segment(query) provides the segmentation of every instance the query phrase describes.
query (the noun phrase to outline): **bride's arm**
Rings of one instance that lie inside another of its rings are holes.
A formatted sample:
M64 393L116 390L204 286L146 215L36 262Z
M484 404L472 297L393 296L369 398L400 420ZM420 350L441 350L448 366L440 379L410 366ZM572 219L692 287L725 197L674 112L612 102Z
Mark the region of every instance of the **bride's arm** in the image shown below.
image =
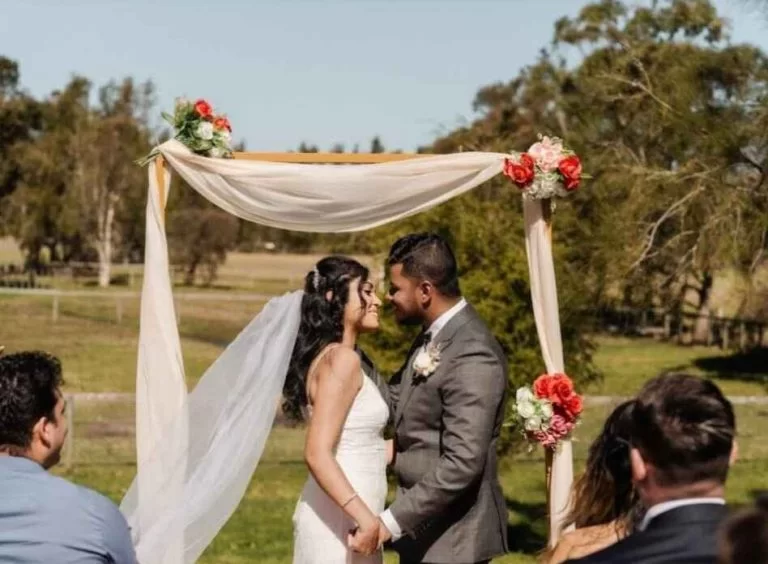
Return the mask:
M363 541L362 552L371 553L377 549L378 539L378 518L357 495L334 456L334 448L338 441L346 418L361 385L361 369L359 357L353 350L340 347L330 353L330 366L318 367L312 399L313 410L307 433L304 455L308 467L315 480L334 502L340 506L357 524L361 531Z

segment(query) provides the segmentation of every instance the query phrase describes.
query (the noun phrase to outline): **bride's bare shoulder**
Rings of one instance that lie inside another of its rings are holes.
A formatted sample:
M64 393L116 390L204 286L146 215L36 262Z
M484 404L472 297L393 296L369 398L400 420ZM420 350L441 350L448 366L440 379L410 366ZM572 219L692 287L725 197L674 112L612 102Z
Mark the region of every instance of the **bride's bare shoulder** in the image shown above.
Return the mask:
M360 358L355 350L343 345L337 344L331 344L321 353L323 356L319 363L318 368L322 368L325 364L326 370L318 369L318 377L323 378L331 377L344 379L358 377L361 369L361 363Z

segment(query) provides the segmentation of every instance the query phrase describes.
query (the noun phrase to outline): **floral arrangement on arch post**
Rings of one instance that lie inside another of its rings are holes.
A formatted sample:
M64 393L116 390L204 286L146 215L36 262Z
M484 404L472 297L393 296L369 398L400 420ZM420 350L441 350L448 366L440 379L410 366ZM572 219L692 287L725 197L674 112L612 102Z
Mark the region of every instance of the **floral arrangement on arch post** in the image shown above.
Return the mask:
M513 408L513 420L507 424L517 427L529 443L529 447L539 444L548 449L556 450L562 440L567 439L579 421L583 408L583 397L575 392L573 382L566 374L543 374L534 381L533 386L523 386L517 390Z
M174 129L174 138L181 142L193 152L200 155L216 158L233 158L233 152L231 146L231 125L226 115L216 114L211 104L203 99L199 99L194 102L180 97L175 103L174 114L169 114L163 111L162 116ZM143 166L160 154L156 147L151 153L139 161Z
M579 157L572 151L565 147L561 139L539 134L539 140L530 147L527 152L520 153L512 152L511 157L504 160L503 174L509 177L523 192L524 197L535 199L549 199L555 196L566 197L578 189L582 179L589 177L582 174L582 165Z

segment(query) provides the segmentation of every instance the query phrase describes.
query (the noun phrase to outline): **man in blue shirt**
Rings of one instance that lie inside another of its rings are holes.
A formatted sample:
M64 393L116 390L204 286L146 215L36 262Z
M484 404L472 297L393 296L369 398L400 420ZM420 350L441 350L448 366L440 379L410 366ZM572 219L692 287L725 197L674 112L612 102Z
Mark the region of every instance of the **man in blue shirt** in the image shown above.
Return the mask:
M57 463L67 432L64 401L61 391L61 366L56 358L41 352L24 352L0 357L0 561L18 564L45 563L68 564L136 564L136 559L126 521L115 505L104 496L47 473L48 469Z

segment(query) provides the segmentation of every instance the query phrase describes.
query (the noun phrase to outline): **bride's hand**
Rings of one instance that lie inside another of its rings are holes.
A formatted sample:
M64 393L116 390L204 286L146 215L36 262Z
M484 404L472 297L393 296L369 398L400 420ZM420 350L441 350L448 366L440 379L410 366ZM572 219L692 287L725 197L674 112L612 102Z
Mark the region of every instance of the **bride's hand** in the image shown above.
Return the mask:
M352 533L348 537L348 546L355 552L365 555L371 555L378 551L379 547L379 520L375 519L364 527L359 527Z

